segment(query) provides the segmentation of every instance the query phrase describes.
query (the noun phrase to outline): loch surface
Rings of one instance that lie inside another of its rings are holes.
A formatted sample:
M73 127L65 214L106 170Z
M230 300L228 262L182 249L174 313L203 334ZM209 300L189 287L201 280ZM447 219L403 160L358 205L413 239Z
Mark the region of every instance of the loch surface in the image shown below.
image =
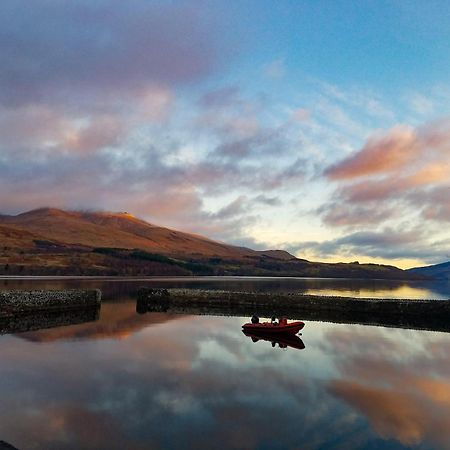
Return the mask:
M255 279L199 280L10 280L1 279L0 289L31 289L77 287L103 289L103 303L98 320L42 330L0 336L0 439L22 450L111 449L391 449L450 449L450 334L358 325L344 325L307 321L300 337L302 343L283 340L276 342L243 335L241 327L249 318L203 316L157 313L136 314L135 290L142 286L266 290L311 290L326 295L378 296L445 299L450 297L446 285L407 284L400 282L359 282L355 280Z

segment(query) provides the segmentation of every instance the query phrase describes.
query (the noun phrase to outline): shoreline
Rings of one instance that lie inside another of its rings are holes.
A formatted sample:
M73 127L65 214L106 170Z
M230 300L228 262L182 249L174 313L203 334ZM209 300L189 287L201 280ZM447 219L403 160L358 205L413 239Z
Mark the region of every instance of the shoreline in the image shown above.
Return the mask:
M170 280L174 279L185 280L200 280L204 279L219 280L247 279L248 280L276 280L280 279L305 280L343 280L368 281L398 282L413 283L430 282L430 283L442 281L438 279L412 278L376 278L354 277L324 277L302 276L286 276L264 275L261 276L251 275L161 275L128 276L124 275L7 275L1 274L0 280L70 280L72 279L77 280L81 279L94 280L142 280Z

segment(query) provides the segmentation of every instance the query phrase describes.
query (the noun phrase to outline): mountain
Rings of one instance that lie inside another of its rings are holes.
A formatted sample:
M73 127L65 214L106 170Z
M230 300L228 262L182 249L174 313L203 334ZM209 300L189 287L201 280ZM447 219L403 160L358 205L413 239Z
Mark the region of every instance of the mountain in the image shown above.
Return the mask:
M340 277L398 279L417 279L423 277L417 273L404 271L393 266L373 264L343 263L336 264L313 262L298 258L283 250L273 250L259 251L215 241L203 236L171 229L146 222L127 213L68 211L52 208L41 208L13 216L0 215L0 274L15 275L119 275L127 276L146 275L211 275Z
M428 266L409 269L408 272L419 275L429 278L444 280L450 280L450 261L444 263Z
M254 250L229 245L214 241L204 237L173 230L148 223L126 213L64 211L51 208L42 208L14 216L0 216L0 225L13 227L11 231L25 231L35 236L39 236L52 241L68 244L92 247L104 247L137 248L148 251L176 256L196 255L232 258L239 258L258 254Z

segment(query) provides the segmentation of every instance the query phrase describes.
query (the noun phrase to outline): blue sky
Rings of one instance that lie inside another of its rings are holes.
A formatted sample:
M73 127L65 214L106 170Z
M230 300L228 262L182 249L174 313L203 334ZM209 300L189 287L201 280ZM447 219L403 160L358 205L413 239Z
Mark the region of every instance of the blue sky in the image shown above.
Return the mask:
M307 259L330 261L365 261L388 262L404 267L450 260L450 234L446 231L450 217L450 162L449 77L450 5L444 1L227 1L107 1L3 0L0 9L0 212L11 214L42 206L82 209L124 210L156 223L255 248L283 248Z

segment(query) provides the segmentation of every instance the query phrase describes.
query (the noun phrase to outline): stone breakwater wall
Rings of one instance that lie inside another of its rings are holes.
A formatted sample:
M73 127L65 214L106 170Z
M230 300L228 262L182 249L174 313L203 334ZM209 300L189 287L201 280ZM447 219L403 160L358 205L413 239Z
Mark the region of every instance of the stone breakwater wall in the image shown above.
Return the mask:
M37 290L35 291L10 291L0 292L0 318L14 317L20 315L25 315L43 311L50 312L59 312L90 308L99 308L101 304L101 294L100 290Z
M340 323L350 323L442 331L450 331L450 301L428 300L364 298L310 295L295 293L237 292L185 289L155 289L143 288L138 291L137 311L141 313L148 311L164 311L197 314L210 314L244 316L255 314L268 317L275 315L296 319L324 321Z

